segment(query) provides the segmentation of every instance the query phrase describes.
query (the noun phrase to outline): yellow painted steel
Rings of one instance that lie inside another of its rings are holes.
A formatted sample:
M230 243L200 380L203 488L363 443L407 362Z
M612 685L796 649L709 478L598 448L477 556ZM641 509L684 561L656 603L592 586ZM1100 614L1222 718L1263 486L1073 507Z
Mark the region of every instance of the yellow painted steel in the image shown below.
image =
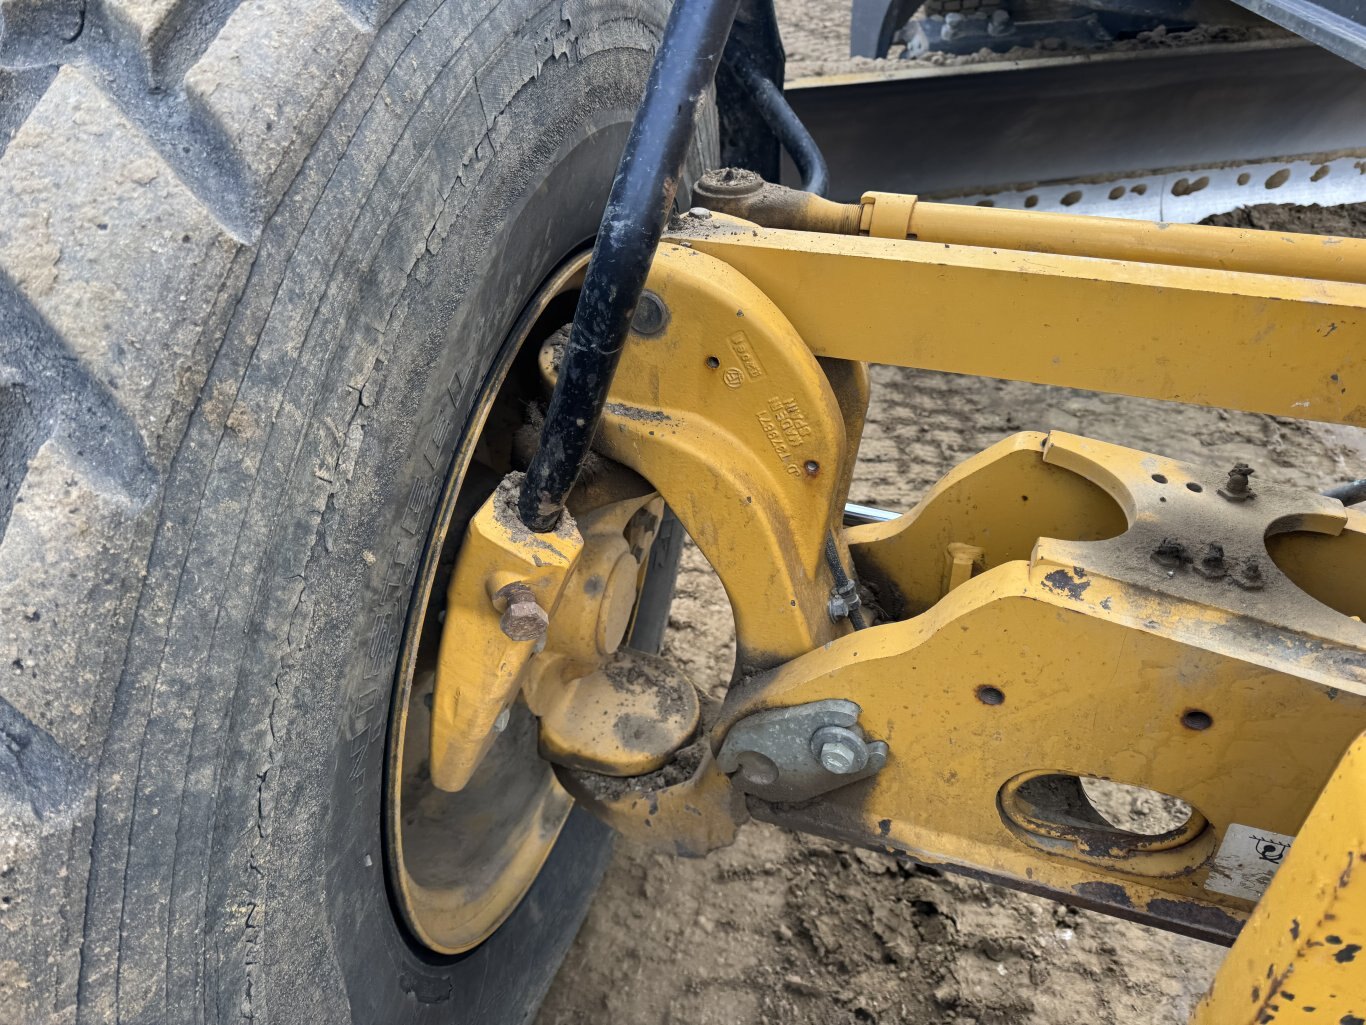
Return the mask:
M738 674L770 667L827 642L849 628L832 624L825 609L832 582L823 559L827 532L839 523L847 480L845 415L819 362L773 303L730 267L689 248L661 245L647 283L672 313L662 333L648 337L632 334L625 345L596 443L598 451L642 474L661 493L720 576L735 612ZM861 385L856 379L849 384L856 406ZM544 372L553 377L553 359L546 353Z
M553 613L566 577L583 548L583 539L571 516L565 515L553 533L531 534L515 516L516 486L507 480L471 519L448 590L449 597L433 700L430 748L432 781L440 788L454 793L466 786L495 736L494 723L519 693L521 674L534 653L535 639L515 640L506 635L500 625L502 610L495 603L496 592L515 581L527 585L543 609Z
M1330 236L1141 221L1131 219L923 202L913 195L866 191L859 204L838 203L765 181L745 171L727 180L724 172L703 177L695 197L701 204L764 227L901 240L906 239L955 245L1253 273L1342 282L1366 283L1366 240Z
M836 641L732 689L713 737L718 744L731 724L758 710L838 697L859 703L863 729L891 747L888 764L876 777L833 792L807 809L751 812L797 828L885 846L928 861L952 863L1021 886L1065 894L1121 914L1140 913L1209 939L1231 935L1252 906L1246 898L1209 888L1212 858L1232 824L1294 835L1348 743L1366 727L1366 628L1302 593L1265 555L1264 535L1285 531L1341 536L1350 520L1337 502L1264 484L1256 501L1230 504L1216 494L1223 473L1058 433L1017 435L958 467L906 517L847 531L862 578L897 619ZM1076 816L1059 800L1053 826L1040 828L1038 799L1024 812L1014 797L1030 776L1101 777L1186 799L1208 825L1155 841ZM1212 578L1152 558L1170 532L1198 558L1209 542L1220 542L1228 557L1228 575ZM953 542L981 548L983 570L946 591L943 558ZM1255 591L1239 586L1252 552L1261 552ZM1345 575L1366 573L1365 565L1336 567Z
M842 476L835 497L835 508L840 509L848 499L856 462L858 444L863 434L871 392L871 385L868 364L861 362L822 357L818 362L835 396L843 417L847 445Z
M891 204L910 208L905 216L906 229L901 235L881 235L954 245L1243 272L1327 281L1366 284L1366 240L1327 236L1004 209L916 201L915 197L869 192L863 198L865 234L880 235L870 228L870 212Z
M593 810L594 814L633 842L681 856L698 857L733 843L740 825L748 820L744 796L730 785L728 777L721 773L705 741L697 745L696 763L687 779L675 784L644 781L637 787L623 780L617 787L603 786L603 781L564 769L557 770L560 781L576 800Z
M662 767L677 748L693 739L699 718L698 696L688 679L664 660L622 648L641 580L641 563L646 559L663 511L663 502L644 480L620 467L596 471L575 496L576 521L584 539L584 549L566 581L542 650L532 658L520 681L528 707L540 719L540 751L554 762L616 776L641 775Z
M1351 746L1327 784L1262 900L1222 965L1211 988L1192 1017L1192 1025L1267 1025L1284 1022L1318 1022L1347 1025L1366 1021L1366 740L1364 736Z
M918 201L917 196L909 195L869 192L862 197L859 224L860 233L882 239L905 239L913 234L914 216Z
M1350 424L1366 425L1366 284L960 245L744 227L715 218L695 222L671 237L736 269L776 307L816 355L1013 379Z
M441 954L456 955L480 945L509 916L535 880L573 807L573 800L558 783L550 767L536 762L534 745L528 752L518 722L502 734L462 792L452 795L436 791L430 778L430 735L436 674L426 665L423 622L436 612L437 602L427 602L437 574L434 559L418 571L412 618L399 664L412 670L400 672L394 696L385 779L386 861L397 906L416 941ZM480 487L470 469L487 429L509 361L498 361L465 427L428 545L431 552L440 552L465 487ZM508 353L521 344L553 300L580 284L587 259L582 256L557 269L519 318ZM451 839L458 836L473 840L456 846Z
M1366 518L1323 498L1256 481L1257 499L1239 504L1218 496L1226 474L1060 433L1017 435L956 468L906 517L839 533L836 549L868 587L874 628L856 633L829 620L825 539L838 522L867 401L866 360L1366 425L1366 246L1295 238L1268 239L1151 225L941 208L908 197L870 196L860 212L863 236L766 229L727 218L693 219L661 246L647 284L671 312L662 333L628 337L595 448L641 476L671 506L722 578L735 614L739 649L735 684L683 784L609 784L562 767L560 782L618 828L692 854L729 841L746 808L711 758L733 724L754 712L836 697L858 702L862 729L891 748L884 770L803 806L749 808L792 827L881 846L1213 939L1230 939L1254 905L1248 894L1224 885L1219 846L1235 826L1295 836L1349 743L1366 725L1366 589ZM558 642L543 653L443 654L443 679L482 665L475 716L457 728L450 703L437 701L448 763L458 735L468 741L517 686L558 731L545 748L567 763L641 771L656 764L582 728L573 694L588 694L610 718L610 686L566 687L608 654L625 604L588 601L588 579L633 575L610 544L575 568L576 552L562 551L544 588ZM447 626L446 640L488 633L490 582L530 572L535 538L478 518L451 586L451 608L480 609L478 625ZM1079 788L1086 777L1142 786L1190 802L1191 818L1159 836L1139 836L1101 819ZM827 203L816 211L833 225L852 222ZM546 347L541 370L553 381L558 354ZM784 218L816 207L789 203Z
M599 468L576 492L556 532L538 536L520 525L513 508L519 475L507 479L471 519L452 579L432 704L431 777L436 786L452 793L463 789L476 772L495 736L498 717L520 694L541 722L540 749L549 758L615 775L641 774L657 768L697 730L698 705L689 681L646 658L621 651L641 580L641 567L663 512L663 501L645 480L621 466ZM541 638L514 641L502 631L496 592L513 580L526 584L549 613L549 625ZM618 730L623 718L640 723L665 709L654 729Z

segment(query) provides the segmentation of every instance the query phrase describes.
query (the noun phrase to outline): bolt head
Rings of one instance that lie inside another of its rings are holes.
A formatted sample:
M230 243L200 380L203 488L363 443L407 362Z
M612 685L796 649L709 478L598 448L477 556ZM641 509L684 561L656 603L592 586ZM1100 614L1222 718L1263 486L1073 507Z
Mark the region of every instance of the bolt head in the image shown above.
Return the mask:
M493 725L493 729L495 733L501 733L505 731L510 721L510 708L505 707L498 715Z
M657 335L664 330L669 318L669 312L662 299L653 292L647 290L642 293L632 320L631 330L640 335L647 336Z
M811 737L811 750L822 767L833 774L844 775L861 771L868 763L867 746L860 733L843 726L824 726L817 730Z
M852 746L843 742L836 741L823 744L820 750L819 759L823 767L829 772L839 775L848 774L856 770L857 756Z
M508 638L515 641L529 641L541 639L547 631L549 619L548 614L532 599L522 598L509 603L500 620L501 629Z

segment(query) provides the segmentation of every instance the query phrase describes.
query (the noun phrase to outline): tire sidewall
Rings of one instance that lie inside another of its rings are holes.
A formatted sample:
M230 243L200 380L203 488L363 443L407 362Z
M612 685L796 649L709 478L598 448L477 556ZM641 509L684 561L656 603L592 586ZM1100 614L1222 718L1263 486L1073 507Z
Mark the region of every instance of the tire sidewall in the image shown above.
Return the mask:
M387 887L381 830L386 727L400 641L424 544L463 427L523 303L564 257L591 241L664 18L663 7L630 5L631 17L603 17L594 45L548 59L486 129L471 158L443 167L439 144L405 183L404 203L425 205L437 230L415 247L398 226L371 248L371 261L328 285L329 302L316 316L341 327L313 407L316 452L285 436L263 458L293 462L280 516L255 535L237 536L238 561L261 566L246 630L249 652L233 675L215 674L204 685L232 688L227 757L218 774L208 866L207 955L218 1018L292 1022L514 1022L532 1014L574 932L608 855L608 833L579 812L572 816L535 886L495 936L468 955L444 959L422 953L397 921ZM171 922L171 956L198 958L195 933ZM379 330L381 354L358 380L354 351ZM523 5L533 26L559 17L560 4ZM517 28L482 37L492 50L519 46ZM310 549L302 575L284 552ZM317 508L319 474L332 476L324 506ZM453 95L452 119L480 84ZM386 186L382 175L370 192L357 190L358 205ZM386 296L386 308L364 306L367 296ZM704 127L702 148L714 147L714 127ZM410 31L398 16L385 31ZM213 533L212 513L197 528Z

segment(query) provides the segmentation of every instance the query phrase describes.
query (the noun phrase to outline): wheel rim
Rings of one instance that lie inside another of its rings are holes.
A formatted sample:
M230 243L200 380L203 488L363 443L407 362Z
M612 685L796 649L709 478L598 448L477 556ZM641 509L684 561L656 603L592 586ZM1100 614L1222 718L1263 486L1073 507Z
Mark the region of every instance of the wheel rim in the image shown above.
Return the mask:
M431 699L447 571L468 519L506 473L500 453L509 454L507 412L518 416L521 397L513 371L520 354L534 354L543 339L567 321L588 260L587 250L568 259L547 280L524 309L490 371L462 435L426 547L404 636L388 731L384 810L384 833L391 897L415 941L437 954L456 955L477 947L512 913L539 873L572 807L573 803L537 752L537 721L520 702L467 787L455 795L434 788L426 768Z

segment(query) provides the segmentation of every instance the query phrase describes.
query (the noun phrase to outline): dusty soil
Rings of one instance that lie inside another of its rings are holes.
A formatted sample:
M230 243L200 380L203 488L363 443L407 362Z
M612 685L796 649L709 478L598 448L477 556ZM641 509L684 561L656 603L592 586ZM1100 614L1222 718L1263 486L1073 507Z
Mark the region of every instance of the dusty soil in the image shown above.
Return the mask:
M1184 1021L1223 956L1219 948L816 839L752 823L734 846L697 862L658 855L621 840L596 902L537 1019L538 1025L702 1025L883 1023L985 1025L1174 1025ZM1061 429L1220 467L1247 460L1263 478L1316 488L1361 475L1366 464L1366 432L1269 417L1076 392L1063 389L875 366L873 403L859 462L852 500L894 509L907 509L947 468L1009 434L1026 429ZM665 653L715 695L721 694L733 660L733 626L726 598L706 561L690 546L685 552ZM1366 236L1366 206L1334 209L1258 207L1219 219L1244 226ZM1165 810L1139 799L1122 810L1142 821ZM835 19L844 5L828 5Z
M1366 202L1329 207L1313 205L1299 207L1263 204L1243 208L1209 217L1201 223L1231 227L1289 231L1312 234L1357 237L1366 237Z

